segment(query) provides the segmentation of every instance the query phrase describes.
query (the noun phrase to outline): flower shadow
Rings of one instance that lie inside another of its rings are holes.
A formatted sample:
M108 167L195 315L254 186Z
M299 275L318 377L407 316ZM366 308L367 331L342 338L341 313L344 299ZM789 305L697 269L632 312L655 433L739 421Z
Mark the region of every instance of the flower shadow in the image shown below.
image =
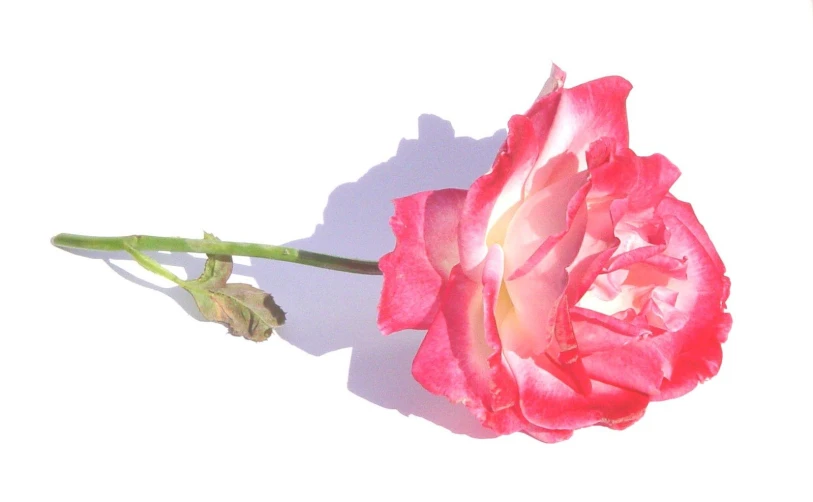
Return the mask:
M423 332L407 331L384 337L376 328L376 316L382 280L380 276L359 276L265 260L252 260L252 271L247 274L255 277L260 288L270 292L288 313L287 324L278 332L282 338L309 354L320 355L344 348L352 349L347 388L353 393L382 407L398 410L401 414L420 416L452 431L480 438L494 437L493 433L480 425L463 406L453 404L424 390L411 376L411 363L423 337ZM422 115L419 119L419 138L414 140L402 140L394 157L372 168L357 181L339 186L329 196L323 219L310 237L284 244L292 247L356 258L375 260L393 249L395 242L388 221L393 211L392 199L422 191L453 187L466 188L479 176L487 171L505 137L505 131L497 131L490 137L479 139L456 137L451 123L433 115Z
M411 376L412 361L425 332L406 331L383 337L376 327L377 307L382 284L381 276L362 276L268 260L251 259L250 265L235 264L234 273L254 277L260 288L271 293L287 314L286 325L278 330L280 338L315 357L348 347L352 350L347 386L349 391L370 402L406 415L420 416L453 432L479 438L491 438L497 435L485 428L461 405L456 405L423 389ZM421 115L419 119L419 139L401 141L394 157L372 168L357 181L339 186L330 195L323 216L324 223L317 226L310 237L282 244L291 247L361 259L376 260L394 248L395 242L388 221L393 211L392 199L422 191L446 188L466 188L479 176L487 171L506 135L503 129L486 138L456 137L451 123L433 115ZM70 249L73 254L102 260L120 276L136 284L166 294L195 319L204 321L191 296L180 287L160 287L134 275L114 262L131 259L129 254ZM203 268L203 259L184 253L148 253L163 265L184 268L187 277L196 277Z

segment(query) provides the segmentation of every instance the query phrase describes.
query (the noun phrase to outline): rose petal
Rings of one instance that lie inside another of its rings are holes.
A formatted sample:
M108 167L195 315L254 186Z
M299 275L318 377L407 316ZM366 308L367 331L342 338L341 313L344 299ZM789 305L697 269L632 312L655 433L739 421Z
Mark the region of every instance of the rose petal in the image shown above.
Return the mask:
M491 408L495 410L503 409L514 405L517 400L516 383L503 361L502 348L497 318L498 298L503 281L504 265L503 249L499 246L494 244L490 249L485 262L483 277L483 292L484 332L486 342L491 350L488 360L489 374L491 382L492 394Z
M535 267L553 251L558 248L557 244L572 227L577 214L582 207L586 193L590 188L586 185L588 177L586 172L574 174L550 186L526 199L514 215L507 229L504 243L508 280L513 280L528 272ZM575 253L567 263L573 260ZM581 222L586 224L586 218Z
M660 336L653 340L664 355L670 360L672 372L664 382L659 399L668 399L682 395L694 388L698 383L714 376L719 370L722 359L721 343L725 340L731 327L731 316L723 311L730 286L728 278L723 275L725 268L705 231L696 218L689 205L670 196L663 199L656 212L663 218L667 236L666 255L683 257L687 265L685 280L670 280L667 288L678 293L673 307L686 315L685 324L679 331Z
M555 343L548 346L548 354L570 378L573 383L573 388L585 396L591 393L592 384L583 364L580 354L580 349L574 331L566 295L562 295L557 302L553 319L553 332Z
M395 213L390 222L396 237L396 248L380 259L379 266L385 276L378 313L378 327L385 334L405 329L427 329L438 310L439 302L438 295L451 269L459 260L457 248L456 233L460 213L466 194L464 190L449 189L420 193L395 200Z
M554 307L565 292L568 281L567 268L576 256L585 231L586 213L584 197L590 186L584 184L583 174L579 173L566 180L535 194L523 204L513 219L506 236L506 271L509 276L506 282L506 288L514 306L518 322L528 331L537 332L549 326ZM537 350L530 347L521 347L521 341L512 340L513 349L522 352ZM552 238L554 243L547 242L547 238ZM554 190L557 186L562 190Z
M595 353L621 347L641 338L649 337L653 333L650 329L634 325L628 322L610 316L586 309L575 307L570 310L574 327L574 332L581 354L585 357Z
M661 385L664 379L664 359L662 354L644 340L638 341L633 339L629 343L612 349L594 353L583 358L583 363L589 378L649 395L659 395Z
M538 101L532 107L527 114L533 122L540 137L544 139L544 145L526 183L525 194L531 194L546 184L548 175L547 163L554 157L564 152L571 152L584 161L584 153L592 143L601 138L608 137L622 147L627 147L629 139L626 110L626 99L632 87L628 81L619 77L605 77L568 89L563 89L552 122L550 116L555 94Z
M687 227L698 242L704 249L716 268L721 274L725 272L725 267L716 249L710 239L703 225L698 221L691 204L679 200L670 194L660 202L658 209L658 213L662 215L668 214L673 216L679 220L683 225Z
M574 431L570 430L562 430L548 429L531 424L528 420L523 417L518 404L514 405L516 406L485 415L482 421L483 425L502 434L506 434L514 432L522 431L538 440L547 443L553 443L565 440L571 437Z
M673 206L670 202L666 207L659 207L669 237L665 254L683 259L686 263L686 280L670 279L667 285L668 288L678 293L675 305L678 309L689 314L692 325L703 326L714 321L722 311L727 282L713 257L709 255L702 243L686 224L671 214L664 214L666 209Z
M625 103L632 85L621 77L606 77L568 89L559 89L557 85L551 85L552 93L541 95L525 116L515 116L510 120L508 137L490 172L477 180L470 189L464 208L464 216L461 222L459 247L463 269L473 278L478 278L489 245L499 240L496 236L489 242L487 234L505 220L504 215L510 212L524 197L547 185L549 178L557 170L547 164L556 156L569 152L581 157L589 144L603 137L610 137L623 147L629 145ZM553 79L558 81L554 71Z
M568 271L569 275L568 283L566 293L569 305L576 305L596 281L620 243L617 239L614 244L610 247L602 251L580 259L578 256L571 266ZM578 253L581 253L584 248L583 246ZM588 221L589 219L589 209L588 211Z
M490 394L487 378L488 371L487 360L491 352L484 338L482 316L482 298L480 285L469 280L456 265L442 293L443 309L436 315L413 361L412 372L416 380L428 390L434 393L447 396L450 400L480 408L484 407L483 398Z
M629 251L621 253L613 257L607 267L607 272L612 272L620 269L627 268L632 265L638 263L645 262L649 259L661 254L665 251L666 245L648 245L646 246L638 247Z
M539 143L530 120L526 117L518 115L509 120L507 138L490 171L476 180L468 191L463 208L459 231L460 262L464 271L477 281L488 249L487 235L492 227L501 228L500 219L514 207L521 198L522 187L527 175L538 155ZM508 222L503 218L502 225Z
M528 429L523 432L525 432L536 439L546 443L555 443L569 439L573 434L573 430L548 430L534 426L532 429Z
M460 393L465 393L466 401L480 405L490 412L505 408L514 404L516 396L515 384L510 374L502 364L499 337L490 329L494 327L492 308L487 313L490 320L486 328L484 309L486 302L491 307L495 301L495 285L490 281L502 274L495 269L501 265L502 257L500 253L492 253L489 265L489 296L484 296L483 286L471 280L456 266L444 291L442 308L432 325L413 362L413 373L416 379L429 390L446 395L450 382L457 382L457 372L461 371L466 380L465 392L459 388L454 390L455 399L459 400ZM452 374L453 378L445 378L446 373ZM446 353L441 359L438 353Z
M642 416L649 401L648 395L596 381L592 381L592 392L588 395L582 395L566 384L563 379L551 373L557 371L554 363L545 356L530 358L523 358L511 351L506 351L506 358L515 376L519 388L520 406L523 415L532 423L541 427L552 429L575 429L599 424L614 428L623 428L637 420Z
M483 424L501 434L523 431L542 441L554 442L566 439L573 433L567 430L552 430L532 424L521 415L517 401L516 383L504 363L499 348L500 342L496 332L494 311L497 300L496 295L502 275L502 256L499 247L493 247L484 268L484 287L467 278L459 266L454 268L442 294L444 307L435 318L413 361L412 372L416 380L430 392L445 396L453 402L465 404Z
M683 395L690 391L700 383L712 377L718 373L722 362L721 340L725 340L732 324L731 316L726 313L720 316L717 322L696 333L691 342L683 345L685 351L679 354L675 359L672 372L668 379L664 381L659 395L652 400L663 400L672 399Z
M656 154L651 156L637 157L638 178L635 187L628 198L629 210L636 211L656 207L666 195L671 187L681 175L680 170L662 155ZM629 154L635 155L630 150Z
M641 313L647 317L649 323L653 326L672 332L680 331L684 327L688 321L689 317L687 313L675 307L677 297L677 293L667 288L658 286L652 289L650 293L650 299L644 307Z

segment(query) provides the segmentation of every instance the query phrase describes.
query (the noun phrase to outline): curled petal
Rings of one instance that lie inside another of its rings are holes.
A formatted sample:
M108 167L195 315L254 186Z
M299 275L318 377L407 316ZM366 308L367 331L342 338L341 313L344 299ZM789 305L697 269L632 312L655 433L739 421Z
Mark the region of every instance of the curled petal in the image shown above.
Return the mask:
M652 332L649 327L637 326L624 320L579 307L573 307L571 311L576 339L581 353L585 357L595 353L609 350L629 344L636 340L651 336Z
M670 194L660 202L658 209L658 213L662 215L668 214L674 217L682 223L691 233L706 253L717 271L721 274L725 273L726 269L717 251L703 226L698 220L690 204L679 200Z

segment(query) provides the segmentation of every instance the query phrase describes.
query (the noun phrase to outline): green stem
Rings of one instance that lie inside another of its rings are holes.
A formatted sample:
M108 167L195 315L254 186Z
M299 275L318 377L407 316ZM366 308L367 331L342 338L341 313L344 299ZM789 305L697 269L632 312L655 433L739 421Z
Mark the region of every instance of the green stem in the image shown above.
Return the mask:
M114 237L95 237L63 233L52 238L51 243L57 247L107 251L127 251L134 255L131 250L144 251L193 252L217 255L244 256L284 261L322 268L358 274L381 275L377 261L358 260L300 250L281 246L202 239L190 239L141 235ZM139 263L146 267L145 263Z

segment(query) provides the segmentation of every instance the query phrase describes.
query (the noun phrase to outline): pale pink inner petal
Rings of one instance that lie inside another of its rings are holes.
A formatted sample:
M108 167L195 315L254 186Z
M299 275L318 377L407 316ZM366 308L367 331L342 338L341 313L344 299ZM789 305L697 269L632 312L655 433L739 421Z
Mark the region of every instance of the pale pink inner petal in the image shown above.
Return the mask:
M460 258L460 263L465 273L474 280L479 281L488 248L493 242L487 242L489 231L509 211L522 199L522 188L528 173L538 155L539 146L533 124L527 117L517 115L510 120L508 136L496 158L490 171L476 180L467 192L457 233Z
M524 264L545 241L549 237L561 233L567 229L567 211L568 203L587 180L587 172L574 174L559 181L536 193L524 201L514 215L507 229L504 243L506 267L506 276L510 277L514 271Z
M524 194L528 197L545 188L561 180L574 174L580 170L580 165L578 157L574 154L570 152L565 152L552 158L543 166L535 171L533 175L529 176L525 182Z
M538 354L547 347L550 336L552 310L564 293L568 283L567 268L576 256L584 236L587 211L582 199L575 194L585 186L586 173L577 173L533 195L518 210L506 233L505 250L507 280L505 286L514 307L513 314L503 320L506 329L504 339L520 354ZM521 268L523 273L515 276L510 275ZM525 267L530 260L533 266ZM541 249L544 253L534 255Z
M644 312L647 317L648 322L653 326L673 332L678 331L685 325L688 320L688 313L682 311L675 306L679 293L666 287L656 287L651 291L650 302L644 307Z

